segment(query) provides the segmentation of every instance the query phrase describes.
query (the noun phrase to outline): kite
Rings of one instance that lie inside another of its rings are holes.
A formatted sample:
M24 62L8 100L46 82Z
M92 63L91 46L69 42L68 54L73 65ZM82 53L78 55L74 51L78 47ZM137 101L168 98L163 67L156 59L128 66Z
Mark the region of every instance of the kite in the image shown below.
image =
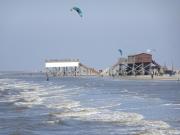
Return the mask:
M123 53L121 49L120 49L118 49L118 50L122 57Z
M74 7L70 10L73 11L73 10L77 12L80 17L83 17L83 14L81 9L77 7Z

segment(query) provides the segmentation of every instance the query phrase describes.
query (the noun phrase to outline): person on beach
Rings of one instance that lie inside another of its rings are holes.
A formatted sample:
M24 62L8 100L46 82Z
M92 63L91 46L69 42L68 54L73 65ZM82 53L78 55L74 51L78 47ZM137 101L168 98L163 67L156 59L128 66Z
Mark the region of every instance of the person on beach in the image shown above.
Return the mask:
M49 78L47 72L46 75L46 81L49 81Z
M152 70L151 75L151 79L155 78L154 77L154 72Z

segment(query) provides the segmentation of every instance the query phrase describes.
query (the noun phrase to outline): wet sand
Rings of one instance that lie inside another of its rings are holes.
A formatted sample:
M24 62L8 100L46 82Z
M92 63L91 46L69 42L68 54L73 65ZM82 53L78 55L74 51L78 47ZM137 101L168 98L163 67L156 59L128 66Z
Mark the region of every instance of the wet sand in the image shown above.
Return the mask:
M180 81L180 75L166 76L154 76L153 79L152 79L150 75L141 75L143 76L139 75L141 76L125 76L117 77L120 79L129 80L170 80L174 81L172 80L176 81Z

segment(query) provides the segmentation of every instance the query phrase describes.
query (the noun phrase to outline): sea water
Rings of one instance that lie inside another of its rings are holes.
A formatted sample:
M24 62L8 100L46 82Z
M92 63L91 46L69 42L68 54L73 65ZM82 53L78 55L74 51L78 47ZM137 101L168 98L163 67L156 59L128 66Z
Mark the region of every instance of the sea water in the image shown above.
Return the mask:
M51 78L47 82L44 74L36 74L9 72L2 72L0 75L0 135L180 135L180 82L176 81L132 81L108 78L94 77L61 77Z

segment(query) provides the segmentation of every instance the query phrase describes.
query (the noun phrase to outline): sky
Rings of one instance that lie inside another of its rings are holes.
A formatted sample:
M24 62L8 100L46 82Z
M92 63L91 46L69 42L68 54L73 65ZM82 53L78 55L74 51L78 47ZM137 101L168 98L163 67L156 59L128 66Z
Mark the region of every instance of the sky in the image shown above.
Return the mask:
M45 59L54 59L77 58L85 65L99 69L104 69L114 64L120 56L118 49L123 50L123 56L126 57L131 54L146 52L147 49L155 49L156 51L152 52L154 61L155 59L159 64L171 67L172 63L176 68L180 68L180 4L180 0L0 0L0 70L38 71L44 69L44 63ZM75 6L78 6L83 12L83 18L79 17L76 12L71 12L70 9Z

